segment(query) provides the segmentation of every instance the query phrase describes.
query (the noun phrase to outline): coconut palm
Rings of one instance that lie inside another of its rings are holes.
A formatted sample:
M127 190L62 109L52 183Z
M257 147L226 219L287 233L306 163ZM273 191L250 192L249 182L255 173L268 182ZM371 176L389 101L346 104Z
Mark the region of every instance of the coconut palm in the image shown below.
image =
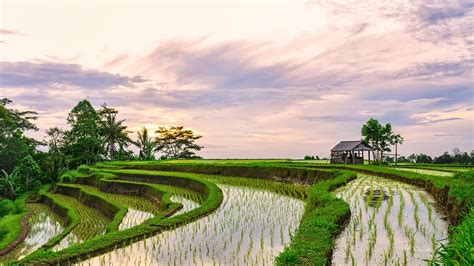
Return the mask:
M121 120L117 121L116 116L118 112L117 109L109 108L104 104L99 112L100 120L99 119L100 133L101 139L103 143L105 150L110 160L114 160L117 150L124 150L132 141L128 135L131 131L127 130L127 126L123 125L126 120Z
M149 136L149 132L147 128L146 127L142 127L138 133L138 139L134 144L140 149L139 154L139 159L142 160L154 160L154 152L156 145L153 141L151 137Z
M392 134L391 143L394 144L395 144L395 165L397 165L398 152L397 149L398 144L403 144L404 138L399 134L394 134L393 136Z

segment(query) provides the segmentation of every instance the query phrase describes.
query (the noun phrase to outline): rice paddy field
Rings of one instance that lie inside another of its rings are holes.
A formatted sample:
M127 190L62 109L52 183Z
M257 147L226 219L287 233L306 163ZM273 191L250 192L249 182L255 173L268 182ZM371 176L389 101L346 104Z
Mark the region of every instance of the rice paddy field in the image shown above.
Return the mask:
M437 209L433 198L425 191L413 186L389 180L375 176L359 175L357 179L347 185L336 190L334 194L350 204L352 216L349 223L337 240L333 260L333 265L353 265L357 264L374 265L422 265L425 259L430 259L441 243L447 239L447 222L443 214Z
M64 238L56 245L52 249L56 251L66 248L75 244L81 243L88 239L105 233L106 229L109 219L102 214L99 210L86 206L77 199L73 197L64 195L59 193L50 195L58 201L63 202L75 211L78 217L78 223L76 227Z
M275 257L291 240L291 236L298 226L304 210L304 202L300 200L258 189L224 185L218 185L224 193L224 200L219 208L213 213L206 217L177 229L165 232L156 236L83 262L78 265L222 265L271 265Z
M57 235L64 229L61 218L52 211L51 211L49 207L43 204L38 203L28 204L28 207L33 210L33 215L29 219L30 232L23 242L7 255L0 258L0 262L11 260L19 260L33 252L38 248Z
M471 172L409 167L345 166L283 160L183 160L179 161L129 162L100 163L94 166L82 166L77 172L77 183L60 184L55 188L40 190L38 199L27 204L32 213L28 221L30 231L22 242L0 258L0 263L15 262L22 264L132 265L402 265L423 265L429 262L445 262L457 255L446 256L451 248L463 249L466 242L462 229L470 226L469 203L472 197L472 179L463 177Z

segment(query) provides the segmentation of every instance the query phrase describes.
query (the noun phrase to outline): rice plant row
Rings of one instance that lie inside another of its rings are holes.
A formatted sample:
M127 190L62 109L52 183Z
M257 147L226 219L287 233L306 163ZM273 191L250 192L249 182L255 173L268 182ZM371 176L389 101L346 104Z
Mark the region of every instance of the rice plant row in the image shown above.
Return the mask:
M373 176L359 175L360 177L334 192L336 196L341 198L350 204L352 214L350 222L336 242L333 258L333 265L353 265L357 264L372 265L415 265L424 264L423 259L430 259L441 241L447 238L447 223L434 205L434 200L424 191L413 186Z
M63 239L53 248L54 252L78 243L82 243L83 241L105 233L106 228L109 221L104 215L97 210L84 205L80 201L73 197L68 196L61 194L50 194L50 196L55 198L57 201L61 201L70 206L75 210L79 218L77 226Z
M199 220L171 231L167 231L155 236L91 259L79 264L84 265L191 265L226 265L230 264L239 265L273 265L274 257L283 250L284 246L289 244L292 236L298 226L304 210L304 205L303 201L269 191L246 187L223 185L218 185L224 192L224 201L216 212Z

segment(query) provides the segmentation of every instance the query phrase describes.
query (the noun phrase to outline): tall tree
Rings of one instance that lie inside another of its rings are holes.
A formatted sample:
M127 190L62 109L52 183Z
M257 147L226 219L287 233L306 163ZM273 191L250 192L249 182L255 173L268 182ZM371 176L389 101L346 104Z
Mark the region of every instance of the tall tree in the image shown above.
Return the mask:
M98 111L99 119L99 126L101 139L105 150L110 160L114 160L116 156L117 151L121 151L121 155L123 153L132 141L131 140L128 135L128 134L132 132L127 130L127 126L124 125L125 120L121 120L117 121L116 117L118 113L118 110L108 107L105 103L101 106L102 108Z
M399 134L394 134L392 137L392 141L391 141L395 146L395 165L397 165L398 161L398 144L403 144L404 140L404 138Z
M44 141L48 147L48 151L45 155L44 159L41 161L41 165L44 170L47 177L52 181L57 181L59 177L64 172L68 169L68 160L64 152L66 147L65 136L65 132L57 127L46 130L47 137Z
M99 118L97 113L91 104L88 100L82 100L72 109L68 116L67 121L71 128L70 130L66 132L66 155L70 156L71 160L71 167L76 167L82 164L92 164L100 160L102 152L102 144L100 140L98 121Z
M139 154L139 159L142 160L155 160L154 156L155 144L152 139L149 135L149 131L146 127L142 127L138 132L138 139L134 144L140 149Z
M379 155L380 145L380 140L381 136L382 126L379 122L379 121L373 118L370 118L362 127L361 131L361 135L363 136L365 141L371 145L376 151L378 156Z
M378 157L380 161L383 161L383 156L384 152L390 152L391 150L390 146L393 144L393 132L392 127L390 123L383 125L379 123L379 121L371 117L362 127L361 131L361 135L363 136L365 141L369 143L376 151Z
M28 155L21 159L18 165L14 168L13 174L17 176L20 185L22 193L23 192L29 191L34 189L41 183L43 175L42 171L37 163L31 156L32 155Z
M392 127L390 123L387 123L381 127L381 132L379 141L380 157L383 162L384 159L384 155L383 157L384 152L390 152L392 143L393 133Z
M158 152L162 152L167 159L178 159L197 158L201 158L194 153L202 149L202 147L194 143L203 136L195 135L192 130L184 129L183 126L177 126L168 128L164 127L160 127L156 132L158 134L155 139L156 145L157 145L156 150Z
M38 117L36 112L32 111L20 111L8 108L8 104L13 102L7 98L4 98L0 100L0 169L4 169L6 172L11 173L20 160L26 156L34 154L37 146L39 142L24 135L25 132L29 130L38 130L34 122Z

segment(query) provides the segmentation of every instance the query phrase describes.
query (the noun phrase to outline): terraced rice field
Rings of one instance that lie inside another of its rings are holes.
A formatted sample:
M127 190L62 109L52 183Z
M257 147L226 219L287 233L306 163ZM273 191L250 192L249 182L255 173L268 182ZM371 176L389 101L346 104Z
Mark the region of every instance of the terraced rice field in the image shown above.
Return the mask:
M159 206L148 200L143 197L138 196L128 195L117 193L110 193L104 192L100 190L96 187L87 185L77 185L75 184L70 186L81 188L86 191L100 196L111 200L117 203L130 208L144 212L147 212L155 215L160 213Z
M273 265L274 257L283 250L284 246L290 243L292 235L298 226L304 210L304 203L300 200L268 191L252 188L238 186L218 185L224 191L224 201L217 211L201 219L171 231L167 231L158 235L111 252L80 263L82 265L223 265Z
M108 223L111 222L103 214L96 209L88 207L83 204L78 200L76 198L56 193L58 194L52 194L49 196L56 198L57 201L63 202L68 205L74 208L79 218L78 225L59 243L52 250L57 251L76 244L81 243L85 240L92 238L96 236L104 234Z
M306 251L310 250L312 258L321 249L321 261L325 262L332 249L332 265L419 265L432 258L433 253L448 236L446 219L436 206L433 198L421 189L402 183L373 176L358 174L345 171L319 170L324 175L298 176L300 183L274 178L274 173L281 173L279 168L270 168L270 179L199 174L195 173L130 169L106 170L95 169L94 171L105 171L107 180L99 180L89 172L83 178L93 178L90 183L86 180L80 184L58 184L58 193L43 192L54 200L72 208L79 218L77 226L51 249L41 248L31 256L47 263L52 256L60 264L73 262L79 265L274 265L276 257L279 262L282 252L291 260L292 254L287 251L300 252L302 260L310 261ZM30 240L26 241L5 259L17 260L32 252L63 231L61 224L43 213L52 212L41 204L32 204L36 211L31 221L33 228ZM338 222L349 215L347 205L333 196L342 199L350 205L351 216L347 225ZM94 186L82 183L94 184L99 183L101 187L126 193L107 193ZM77 188L82 190L78 199L60 193L75 195ZM320 178L315 185L308 185L309 178ZM45 220L46 226L36 226L36 219ZM161 199L158 204L144 194ZM294 249L294 243L303 246L303 250ZM434 170L424 170L420 172L426 175ZM300 168L291 175L301 175ZM318 244L322 243L318 250L312 248ZM138 192L137 196L127 195Z
M61 218L56 215L49 207L43 204L35 203L27 205L33 211L33 215L29 219L28 223L30 226L30 232L24 241L10 253L3 257L0 257L0 262L10 260L18 260L31 253L57 235L61 233L64 228L62 224Z
M335 191L335 195L350 204L352 216L349 224L338 239L333 257L333 265L353 265L357 264L374 265L425 265L424 259L431 259L434 252L438 247L440 241L447 238L447 223L442 215L436 208L433 198L424 191L416 187L398 182L372 176L359 175L358 179Z

